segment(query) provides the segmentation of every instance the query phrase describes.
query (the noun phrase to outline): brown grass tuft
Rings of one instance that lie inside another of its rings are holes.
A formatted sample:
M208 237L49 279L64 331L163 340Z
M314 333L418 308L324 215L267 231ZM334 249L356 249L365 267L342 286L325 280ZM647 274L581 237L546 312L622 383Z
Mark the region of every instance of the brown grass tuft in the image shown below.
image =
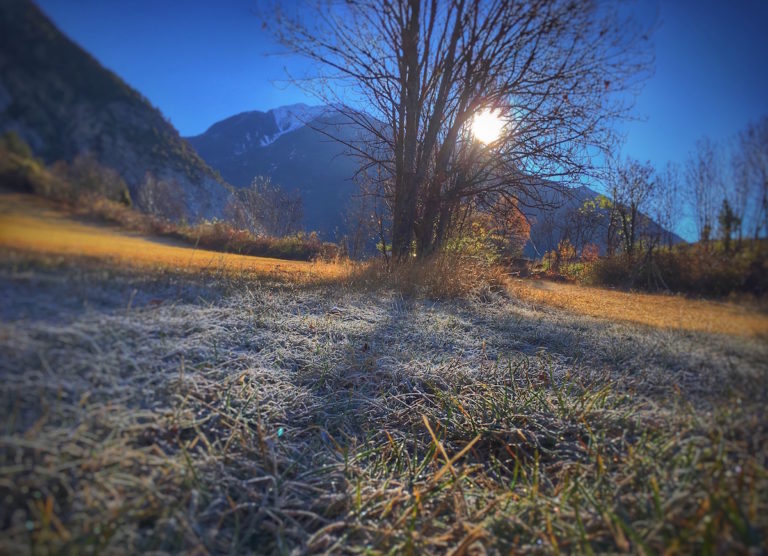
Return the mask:
M378 259L359 266L350 278L351 284L372 288L390 288L404 295L415 297L427 297L433 299L450 299L462 297L482 296L503 291L507 275L503 268L474 258L450 253L441 253L424 260L414 260L399 264L387 264L382 260Z

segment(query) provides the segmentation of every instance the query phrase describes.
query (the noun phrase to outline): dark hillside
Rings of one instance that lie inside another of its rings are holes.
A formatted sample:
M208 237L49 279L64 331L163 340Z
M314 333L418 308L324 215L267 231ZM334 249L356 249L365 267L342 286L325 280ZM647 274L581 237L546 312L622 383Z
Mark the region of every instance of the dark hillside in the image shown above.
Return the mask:
M339 116L325 114L303 126L302 121L293 121L294 128L287 132L283 131L281 118L276 118L275 111L263 112L254 111L237 115L215 124L203 134L188 139L208 164L219 171L225 180L237 187L247 187L256 175L268 176L286 190L299 189L304 203L304 225L306 229L319 231L324 238L335 239L345 231L344 213L348 203L357 190L352 179L358 167L358 161L348 154L348 148L323 133L352 138L357 131L353 126L345 125Z
M134 195L148 171L159 179L176 181L182 187L187 213L192 217L220 215L229 194L228 186L216 175L154 107L141 95L58 30L36 5L27 0L3 0L0 4L0 131L14 130L47 162L72 159L79 154L89 152L121 174Z

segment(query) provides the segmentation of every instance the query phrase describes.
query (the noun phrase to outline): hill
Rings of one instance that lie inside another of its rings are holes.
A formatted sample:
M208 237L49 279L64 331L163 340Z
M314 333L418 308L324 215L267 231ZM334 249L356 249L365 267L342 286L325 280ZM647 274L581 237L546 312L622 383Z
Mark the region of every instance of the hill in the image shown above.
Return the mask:
M4 0L0 5L0 131L13 130L31 146L35 153L47 162L74 159L78 154L89 153L120 173L134 197L148 172L158 179L177 182L181 188L187 215L192 218L217 216L221 214L230 194L230 188L197 154L180 136L173 126L145 98L67 37L30 0Z
M342 117L325 107L297 104L264 112L255 111L238 114L214 124L202 134L187 139L208 164L220 172L223 178L236 187L247 187L256 175L268 176L286 190L299 190L304 202L304 229L319 231L324 238L337 239L346 229L344 214L347 204L357 189L352 179L358 167L357 161L349 155L344 145L330 138L327 134L350 139L359 131L344 122Z

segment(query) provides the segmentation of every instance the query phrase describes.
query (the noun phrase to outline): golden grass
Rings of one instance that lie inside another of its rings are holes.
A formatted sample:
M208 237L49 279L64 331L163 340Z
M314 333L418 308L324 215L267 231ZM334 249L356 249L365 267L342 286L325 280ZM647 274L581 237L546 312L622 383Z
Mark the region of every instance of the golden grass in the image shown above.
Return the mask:
M509 288L513 294L532 301L603 319L622 321L664 328L747 336L768 336L768 316L739 305L712 301L694 300L676 296L653 294L633 293L546 281L510 280Z
M85 223L73 220L49 203L26 195L6 194L0 196L0 248L15 249L43 255L59 255L102 259L126 267L186 271L211 271L289 279L293 281L311 281L341 278L349 271L346 265L329 263L314 263L249 256L198 249L172 240L152 238L106 226Z
M325 282L352 279L355 265L329 263L312 263L224 253L195 248L169 240L147 237L106 226L85 223L74 220L51 203L27 195L3 194L0 198L0 248L19 250L35 254L95 258L128 267L188 272L211 271L247 276L277 278L294 282ZM522 298L598 318L668 328L747 336L768 336L768 316L736 304L694 300L673 296L632 293L543 281L515 280L509 282L509 291Z

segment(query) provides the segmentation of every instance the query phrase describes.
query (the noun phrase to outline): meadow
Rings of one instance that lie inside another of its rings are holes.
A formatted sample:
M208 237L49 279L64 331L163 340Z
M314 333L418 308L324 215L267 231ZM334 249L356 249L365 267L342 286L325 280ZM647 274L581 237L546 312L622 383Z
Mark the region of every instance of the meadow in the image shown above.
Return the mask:
M351 266L280 261L209 252L86 223L21 197L5 197L0 216L0 422L0 553L296 553L439 554L578 553L757 553L768 549L768 318L763 312L731 304L611 291L547 282L519 281L453 298L440 298L356 280Z

